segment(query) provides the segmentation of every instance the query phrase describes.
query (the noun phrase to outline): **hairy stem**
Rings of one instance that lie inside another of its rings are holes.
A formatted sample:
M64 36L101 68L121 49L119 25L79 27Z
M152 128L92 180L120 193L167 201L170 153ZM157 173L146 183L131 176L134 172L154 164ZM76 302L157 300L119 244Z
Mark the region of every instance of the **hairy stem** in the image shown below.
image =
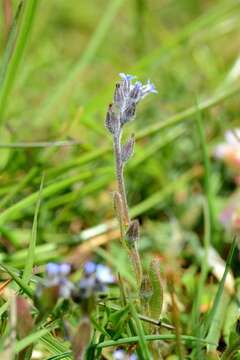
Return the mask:
M118 185L118 190L122 198L123 207L124 221L126 227L130 224L130 219L128 207L126 193L124 178L123 173L123 162L121 156L121 132L120 132L115 136L114 137L114 147L115 155L116 169L116 173Z

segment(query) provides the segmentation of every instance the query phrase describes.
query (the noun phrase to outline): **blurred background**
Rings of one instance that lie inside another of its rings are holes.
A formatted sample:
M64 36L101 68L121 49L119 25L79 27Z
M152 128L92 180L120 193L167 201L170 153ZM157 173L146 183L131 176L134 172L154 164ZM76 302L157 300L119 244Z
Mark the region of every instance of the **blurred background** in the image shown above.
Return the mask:
M126 169L128 197L133 217L138 217L142 225L142 238L140 247L163 257L168 256L179 259L180 264L187 267L192 254L197 257L204 230L203 198L211 199L210 221L214 229L212 241L224 257L229 238L229 228L225 231L218 218L230 195L237 188L232 169L225 166L213 156L217 144L223 141L225 131L239 124L239 78L240 66L239 53L240 1L230 1L112 0L76 1L53 0L37 2L29 21L30 25L23 40L24 48L15 73L11 74L11 85L6 97L0 96L1 131L0 136L0 205L1 259L19 268L24 265L41 178L44 172L44 187L38 225L36 264L41 265L51 260L72 259L74 252L78 256L89 256L91 250L118 267L115 255L119 250L117 243L109 241L118 237L113 223L112 192L116 187L111 139L104 127L106 108L111 101L115 84L119 79L119 72L131 73L144 82L149 79L155 84L159 94L150 96L140 105L136 118L128 127L126 136L135 131L137 138L135 153ZM5 65L13 55L9 33L11 24L21 19L21 1L1 1L0 16L0 47L2 63L0 77L2 88L9 73ZM207 179L203 168L207 158L211 161ZM202 121L203 145L197 124L199 117ZM190 244L190 249L185 256L182 252ZM99 250L98 244L105 245Z

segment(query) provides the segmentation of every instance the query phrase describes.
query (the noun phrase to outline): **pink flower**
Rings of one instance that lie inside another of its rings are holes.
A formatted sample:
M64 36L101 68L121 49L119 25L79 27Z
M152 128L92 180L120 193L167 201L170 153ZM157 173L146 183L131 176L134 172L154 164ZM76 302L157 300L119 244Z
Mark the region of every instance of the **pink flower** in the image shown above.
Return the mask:
M227 131L225 134L225 138L226 142L221 144L217 145L214 152L216 157L223 160L230 165L236 166L236 167L240 168L240 129L236 129L231 131Z

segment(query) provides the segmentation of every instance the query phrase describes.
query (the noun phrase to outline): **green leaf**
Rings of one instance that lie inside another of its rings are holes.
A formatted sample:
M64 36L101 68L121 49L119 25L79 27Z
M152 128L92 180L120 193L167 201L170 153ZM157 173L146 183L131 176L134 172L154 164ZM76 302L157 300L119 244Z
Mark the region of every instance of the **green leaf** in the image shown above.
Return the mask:
M151 358L150 352L149 351L147 342L145 336L143 327L141 322L139 318L138 319L138 315L134 306L131 302L129 302L129 306L131 314L133 319L133 323L134 329L136 332L137 336L139 340L139 345L143 358L143 359L150 360Z

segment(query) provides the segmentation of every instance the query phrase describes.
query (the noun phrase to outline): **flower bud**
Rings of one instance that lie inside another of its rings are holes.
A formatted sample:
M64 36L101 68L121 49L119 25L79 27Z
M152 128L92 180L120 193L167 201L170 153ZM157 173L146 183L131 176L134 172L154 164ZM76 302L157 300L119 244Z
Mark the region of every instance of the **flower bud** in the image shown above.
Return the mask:
M130 121L135 115L136 111L136 104L134 103L129 104L128 106L123 112L121 116L121 120L120 118L121 124L122 126L126 123Z
M114 97L114 104L116 104L120 109L123 106L124 102L124 95L122 87L120 83L117 83L115 88Z
M130 93L130 98L136 103L141 99L142 91L142 83L138 81L137 81L132 89Z
M140 296L143 301L144 302L148 302L151 298L153 295L153 290L152 285L150 281L149 277L146 273L143 277L141 284L140 291Z
M107 129L108 129L111 134L115 135L118 133L120 126L119 118L115 111L114 112L113 106L114 105L110 104L108 109L105 121L105 125Z
M132 156L134 148L135 139L133 133L126 143L122 146L121 157L123 162L127 162L128 159Z
M130 224L126 233L126 239L127 245L131 248L135 246L135 245L138 241L140 237L139 223L138 220L133 220Z

